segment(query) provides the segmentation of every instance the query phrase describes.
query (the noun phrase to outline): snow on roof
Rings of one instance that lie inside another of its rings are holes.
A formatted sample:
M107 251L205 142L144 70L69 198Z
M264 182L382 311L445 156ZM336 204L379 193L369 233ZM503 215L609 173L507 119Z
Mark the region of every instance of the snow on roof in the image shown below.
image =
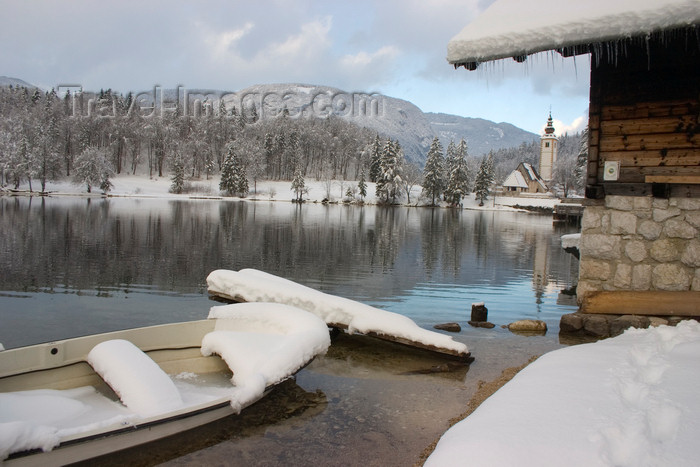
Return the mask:
M697 466L700 450L697 440L700 429L700 401L695 390L700 384L700 323L685 320L675 327L663 326L641 330L631 328L621 336L591 344L578 345L550 352L531 364L486 401L472 414L445 432L425 466L455 465L522 466L573 466L610 465L629 466L654 465Z
M527 163L523 163L524 168L525 168L529 175L531 180L537 180L540 178L535 172L531 164Z
M503 187L511 187L528 188L528 185L520 171L516 169L511 172L508 176L503 183Z
M243 269L239 271L221 270L214 271L206 278L210 293L219 293L248 302L265 302L282 303L294 306L315 314L329 324L345 325L350 333L358 332L363 334L374 333L402 338L429 346L433 346L465 355L469 352L465 344L455 341L449 336L421 328L412 320L406 316L380 309L345 298L326 294L286 279L253 269Z
M519 57L538 52L640 36L655 32L686 27L700 24L700 2L693 0L563 0L550 5L537 0L498 0L449 41L447 61L457 65L513 57Z

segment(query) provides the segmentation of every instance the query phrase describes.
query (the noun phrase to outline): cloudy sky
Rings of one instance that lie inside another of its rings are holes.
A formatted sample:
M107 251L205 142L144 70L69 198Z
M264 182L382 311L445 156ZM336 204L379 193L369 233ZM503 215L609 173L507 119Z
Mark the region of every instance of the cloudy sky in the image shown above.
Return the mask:
M349 92L379 92L413 102L424 111L449 113L510 123L539 134L551 109L559 133L569 129L579 130L586 124L589 58L563 59L555 54L541 54L522 64L507 59L473 72L453 69L445 60L447 41L494 0L356 0L350 1L293 0L220 0L192 2L173 0L0 0L0 74L48 88L63 84L79 84L89 91L110 88L123 92L149 90L155 85L237 91L253 84L291 82L334 86Z

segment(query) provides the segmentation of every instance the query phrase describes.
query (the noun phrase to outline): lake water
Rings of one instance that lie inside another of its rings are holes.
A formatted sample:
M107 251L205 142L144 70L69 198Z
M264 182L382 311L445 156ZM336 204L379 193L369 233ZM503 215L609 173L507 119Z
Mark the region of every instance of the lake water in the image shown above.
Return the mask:
M397 207L393 208L330 205L202 200L177 201L145 199L49 198L0 198L0 342L8 348L91 333L152 324L202 319L212 304L206 290L206 277L213 269L257 268L312 287L406 315L422 326L451 321L463 322L470 318L471 303L484 301L489 311L489 320L499 325L523 318L543 319L555 331L561 314L575 310L572 297L560 293L576 283L578 262L560 248L560 236L573 230L553 227L551 217L522 213Z
M574 297L564 292L576 283L579 262L560 247L560 236L577 230L569 226L553 226L551 217L524 213L398 207L392 208L262 202L61 197L51 198L0 198L0 342L9 348L109 330L205 318L212 303L206 291L206 277L213 269L257 268L315 288L409 316L424 327L457 320L463 327L453 338L466 343L476 360L471 365L449 373L424 372L443 360L368 339L348 338L335 341L329 352L244 413L162 441L98 459L100 465L152 465L165 462L171 465L413 465L424 448L446 431L449 419L461 413L481 380L493 380L504 368L525 363L529 358L562 346L557 333L560 315L576 310ZM468 327L472 303L484 301L491 321L500 326L518 319L533 318L546 321L550 329L545 336L518 336L502 328L482 329Z

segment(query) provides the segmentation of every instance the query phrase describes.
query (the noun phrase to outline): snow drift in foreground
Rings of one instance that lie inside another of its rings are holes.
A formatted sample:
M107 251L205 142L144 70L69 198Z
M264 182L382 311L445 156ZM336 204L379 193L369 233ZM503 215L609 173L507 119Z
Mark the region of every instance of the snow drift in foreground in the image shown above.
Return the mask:
M326 294L286 279L253 269L244 269L239 271L221 270L214 271L206 278L211 293L219 293L248 302L267 302L284 303L313 313L329 324L339 324L347 326L348 332L366 334L371 332L403 338L429 346L438 347L467 355L468 350L466 345L455 341L449 336L421 328L412 319L399 314L383 310L348 299Z
M631 329L618 337L595 343L566 348L546 354L526 368L484 403L471 415L446 432L425 465L430 466L459 465L484 466L688 466L697 465L700 454L700 399L696 396L700 383L700 325L695 321L683 321L676 327L663 326L644 330Z
M196 373L168 375L147 355L129 341L118 339L104 341L94 346L85 358L121 398L122 403L112 400L91 386L63 390L43 389L0 393L0 462L12 453L37 448L48 452L67 438L78 438L96 430L121 429L196 409L213 402L225 402L228 398L234 410L238 412L262 397L266 388L287 379L331 346L327 325L320 318L306 311L275 303L250 303L211 307L209 318L216 319L214 329L202 338L201 352L205 357L214 353L222 357L234 374L230 384L223 374L221 380L200 379Z

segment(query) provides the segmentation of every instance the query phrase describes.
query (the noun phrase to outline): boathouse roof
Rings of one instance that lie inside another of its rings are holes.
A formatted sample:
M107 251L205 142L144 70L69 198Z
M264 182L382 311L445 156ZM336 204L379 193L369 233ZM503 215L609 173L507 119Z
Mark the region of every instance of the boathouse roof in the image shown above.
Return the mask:
M700 33L700 0L560 0L554 5L535 0L498 0L449 41L447 60L456 67L462 66L473 71L482 62L511 57L518 61L523 61L532 53L555 50L566 56L589 52L610 42L623 42L631 39L644 40L674 31L692 29L695 41Z

